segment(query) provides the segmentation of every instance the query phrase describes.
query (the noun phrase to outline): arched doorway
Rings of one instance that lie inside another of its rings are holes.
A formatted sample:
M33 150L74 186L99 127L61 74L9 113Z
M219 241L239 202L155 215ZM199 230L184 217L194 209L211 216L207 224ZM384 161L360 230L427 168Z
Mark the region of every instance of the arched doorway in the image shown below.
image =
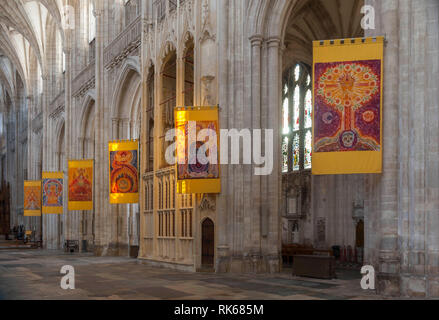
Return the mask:
M214 228L214 224L211 219L207 218L202 223L202 260L201 260L203 268L212 268L214 264L214 249L215 245Z

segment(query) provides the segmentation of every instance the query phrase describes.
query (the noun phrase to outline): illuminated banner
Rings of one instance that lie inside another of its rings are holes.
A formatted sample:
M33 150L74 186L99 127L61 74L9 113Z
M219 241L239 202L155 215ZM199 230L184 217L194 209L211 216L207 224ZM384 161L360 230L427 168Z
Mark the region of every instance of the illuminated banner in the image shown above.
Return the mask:
M42 177L42 210L43 214L63 214L63 184L64 172L43 172Z
M134 140L135 141L117 141L109 142L109 157L110 179L110 203L113 204L139 203L139 179L138 166L139 162L138 141Z
M382 173L382 101L383 49L384 37L373 38L320 41L314 41L313 46L314 61L313 68L314 79L313 84L314 99L312 173L316 175L341 174Z
M41 181L24 181L24 216L32 217L33 216L41 216Z
M68 209L72 211L83 210L93 210L93 160L69 160L68 163Z
M177 162L176 166L177 170L177 192L182 194L207 193L221 193L219 158L219 132L218 107L196 107L176 108L175 113L175 127L177 131L176 154Z

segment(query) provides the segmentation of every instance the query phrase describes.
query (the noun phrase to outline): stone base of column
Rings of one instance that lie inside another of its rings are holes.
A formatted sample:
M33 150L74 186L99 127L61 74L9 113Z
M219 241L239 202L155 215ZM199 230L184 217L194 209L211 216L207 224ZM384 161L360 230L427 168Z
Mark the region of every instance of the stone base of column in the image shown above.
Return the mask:
M400 280L400 276L396 274L382 273L378 273L377 276L377 293L384 296L393 297L398 297L401 295Z
M230 264L229 247L227 246L218 246L217 249L216 267L215 269L217 273L226 273L230 272Z
M419 275L404 274L400 276L401 280L401 295L407 297L412 297L425 298L427 294L427 287L428 281L425 276Z
M94 254L97 256L124 256L129 257L130 255L130 249L128 244L124 243L111 243L107 245L95 245L94 248Z
M277 255L268 255L250 254L252 255L240 256L219 256L217 259L217 265L216 272L219 273L276 273L280 272L281 258Z

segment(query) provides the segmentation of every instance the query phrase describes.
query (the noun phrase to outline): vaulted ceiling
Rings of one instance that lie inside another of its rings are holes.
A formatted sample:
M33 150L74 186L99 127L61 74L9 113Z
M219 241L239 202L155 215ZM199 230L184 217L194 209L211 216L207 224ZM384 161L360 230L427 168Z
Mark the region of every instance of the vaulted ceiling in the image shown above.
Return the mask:
M48 28L55 25L63 41L64 35L61 26L61 18L60 9L62 5L67 3L69 0L0 0L0 55L1 59L8 59L10 63L15 69L22 80L27 90L30 90L32 73L41 75L46 74L47 65L45 58L45 54L47 50L47 37L49 32ZM11 73L5 69L5 63L0 63L0 82L7 88L10 95L14 97L14 76L10 79ZM8 83L4 83L7 78Z
M284 42L287 49L287 56L303 61L309 64L312 59L312 41L316 40L339 39L343 38L362 37L364 34L360 24L362 18L361 9L364 4L364 0L299 0L293 9L286 29Z

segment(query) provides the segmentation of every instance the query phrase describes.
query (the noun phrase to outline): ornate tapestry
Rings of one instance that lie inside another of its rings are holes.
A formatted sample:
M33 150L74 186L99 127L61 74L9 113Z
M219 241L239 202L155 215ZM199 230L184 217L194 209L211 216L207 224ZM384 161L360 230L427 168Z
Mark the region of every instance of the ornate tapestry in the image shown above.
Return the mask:
M315 63L315 138L314 142L315 152L360 151L380 151L380 106L381 60L376 60L328 63Z
M68 204L69 210L93 210L93 160L70 160L68 170Z
M313 163L312 168L313 174L336 174L377 173L381 172L382 162L382 136L381 131L382 107L382 76L383 38L367 39L355 39L314 42L314 76L313 85L314 99L313 122Z
M43 214L63 214L63 181L64 175L62 172L54 173L47 172L43 172L42 179L42 188Z
M110 203L116 204L129 203L138 203L139 199L139 193L138 152L138 141L116 141L109 144L110 192Z
M177 177L177 192L185 194L200 193L220 193L219 146L219 132L218 107L195 107L177 108L175 112L175 127L177 131L176 147L177 145L176 155L177 161L176 165ZM206 161L200 161L199 155L203 154L203 149ZM216 158L216 163L209 161L211 157ZM200 131L203 135L201 138Z
M183 153L184 157L184 164L177 164L178 179L182 180L187 179L215 179L219 178L219 164L209 164L211 163L202 164L198 159L197 155L203 145L211 138L216 138L211 135L203 141L198 141L194 142L194 147L195 151L191 156L187 150L191 147L185 148L188 142L186 138L184 144L180 147L184 148L185 152ZM197 121L196 124L196 134L198 134L201 130L205 129L209 129L215 132L218 132L218 128L217 121ZM188 135L188 125L187 121L182 129L185 133L185 137L189 136ZM209 154L209 151L206 152L206 158Z
M41 216L41 181L24 181L24 216Z

